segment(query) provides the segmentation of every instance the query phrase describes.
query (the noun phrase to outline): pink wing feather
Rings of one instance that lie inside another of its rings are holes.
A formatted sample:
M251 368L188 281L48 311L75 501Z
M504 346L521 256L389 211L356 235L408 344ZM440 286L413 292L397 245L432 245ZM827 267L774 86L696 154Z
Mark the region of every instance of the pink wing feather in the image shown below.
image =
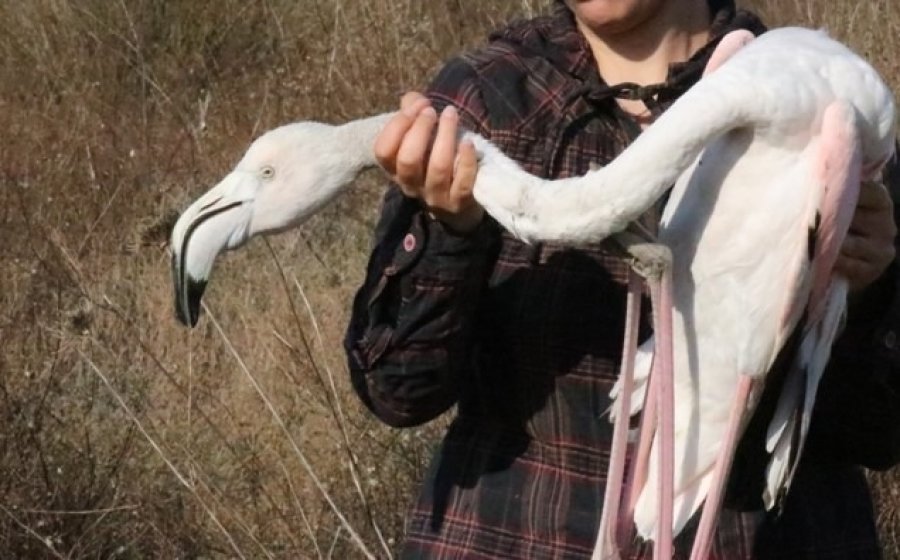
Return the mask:
M861 152L857 135L856 110L848 103L836 100L824 112L814 176L815 185L821 185L821 197L816 218L809 271L811 285L808 298L797 297L799 293L792 294L794 308L787 312L788 316L798 311L797 306L806 307L806 318L802 339L783 388L775 414L769 426L767 448L772 455L767 474L766 505L771 508L790 483L804 445L818 385L828 360L832 343L836 337L845 311L847 287L844 279L834 275L833 269L853 217L859 193L861 174ZM795 287L800 289L806 282L800 278Z

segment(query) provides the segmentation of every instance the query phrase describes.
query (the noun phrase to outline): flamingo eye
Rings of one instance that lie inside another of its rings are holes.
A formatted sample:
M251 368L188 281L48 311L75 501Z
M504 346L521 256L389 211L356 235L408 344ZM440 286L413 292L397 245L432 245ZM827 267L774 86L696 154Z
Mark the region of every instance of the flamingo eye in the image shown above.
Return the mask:
M263 179L270 179L274 177L275 171L273 167L268 165L261 168L260 174Z

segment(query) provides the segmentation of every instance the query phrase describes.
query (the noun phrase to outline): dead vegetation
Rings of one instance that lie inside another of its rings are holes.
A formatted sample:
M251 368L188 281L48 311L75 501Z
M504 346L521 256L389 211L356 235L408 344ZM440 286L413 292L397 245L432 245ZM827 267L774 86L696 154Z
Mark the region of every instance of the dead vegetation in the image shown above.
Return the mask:
M173 321L166 241L173 218L190 200L215 182L259 132L285 122L304 119L341 121L393 107L401 92L421 85L446 57L478 42L503 21L540 12L547 2L527 0L517 2L282 0L195 2L187 0L37 0L0 6L0 270L0 557L13 558L269 557L389 556L402 533L402 519L441 426L399 431L384 428L366 414L350 391L340 344L352 293L361 278L382 183L375 175L300 231L258 243L223 262L208 296L208 312L198 329L188 332ZM900 84L900 10L892 0L855 3L844 0L756 1L770 22L823 25L871 59L896 87ZM877 476L885 543L900 551L897 478Z

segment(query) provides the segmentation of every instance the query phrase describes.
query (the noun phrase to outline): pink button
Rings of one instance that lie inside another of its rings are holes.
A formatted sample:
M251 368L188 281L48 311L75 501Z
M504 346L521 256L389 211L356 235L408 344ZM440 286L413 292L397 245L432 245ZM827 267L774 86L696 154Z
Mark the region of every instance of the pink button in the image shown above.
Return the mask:
M405 237L403 241L403 247L406 252L410 252L414 250L416 246L416 240L413 234L409 233Z

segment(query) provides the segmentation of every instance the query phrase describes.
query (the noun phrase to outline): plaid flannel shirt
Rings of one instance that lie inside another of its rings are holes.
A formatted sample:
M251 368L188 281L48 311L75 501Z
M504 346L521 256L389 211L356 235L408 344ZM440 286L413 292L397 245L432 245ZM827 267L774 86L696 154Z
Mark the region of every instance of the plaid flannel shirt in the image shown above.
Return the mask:
M385 422L400 427L424 423L456 405L456 415L433 461L420 495L408 518L403 558L586 558L590 555L599 522L612 429L607 414L621 356L626 265L602 244L576 250L552 243L524 245L488 219L472 234L458 236L427 216L416 202L388 189L365 282L357 295L345 342L353 384L365 404ZM796 486L802 497L787 499L780 517L761 513L754 484L733 482L729 506L722 514L714 547L715 558L737 559L754 557L877 558L877 540L865 481L854 463L888 465L895 461L900 420L897 375L900 353L879 343L894 326L879 319L889 310L894 273L866 293L835 360L845 371L827 373L820 405L838 411L825 422L814 421L810 455L822 455L816 466L801 469ZM561 2L552 15L516 24L493 36L486 47L448 62L427 91L437 109L451 103L459 109L464 126L488 138L530 172L550 179L584 174L592 164L607 164L639 134L639 126L619 109L613 97L622 92L601 82L591 51ZM668 80L653 101L661 111L698 79L719 37L740 26L759 34L764 28L754 15L735 11L729 0L714 1L713 41L686 63L671 66ZM761 480L754 466L760 440L747 437L737 467L746 480ZM686 555L692 532L689 527L679 540L678 557ZM635 542L631 558L649 557L649 546ZM658 209L648 213L647 222L656 222ZM863 364L856 363L861 349L867 350ZM871 372L854 377L862 366ZM645 319L641 337L650 333Z

